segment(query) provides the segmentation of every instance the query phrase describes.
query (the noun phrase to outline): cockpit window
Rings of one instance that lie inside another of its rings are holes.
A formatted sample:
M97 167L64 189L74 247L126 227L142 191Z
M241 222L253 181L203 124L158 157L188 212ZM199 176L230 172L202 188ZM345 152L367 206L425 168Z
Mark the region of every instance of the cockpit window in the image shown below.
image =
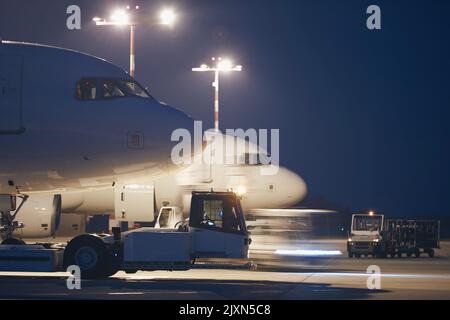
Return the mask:
M76 90L76 97L81 100L93 100L97 98L97 88L96 79L82 79L77 83Z
M240 157L239 162L240 164L251 165L262 165L266 163L261 160L266 158L263 157L269 157L269 155L267 155L259 153L245 153Z
M130 97L151 98L147 91L140 86L137 82L130 80L126 80L114 78L84 78L77 83L76 90L76 95L77 99L83 100L106 99L125 97ZM99 93L96 92L98 88Z
M107 98L122 97L126 95L119 86L118 82L116 80L108 79L102 79L101 82L101 88L102 96L103 98Z
M123 87L125 88L127 95L137 96L140 97L147 98L151 97L149 95L138 83L130 81L122 81Z

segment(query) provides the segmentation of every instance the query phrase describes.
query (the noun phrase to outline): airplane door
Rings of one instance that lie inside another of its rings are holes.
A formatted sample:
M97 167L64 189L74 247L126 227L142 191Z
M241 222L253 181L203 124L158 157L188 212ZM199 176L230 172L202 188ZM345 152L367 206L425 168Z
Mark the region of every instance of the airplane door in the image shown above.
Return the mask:
M22 124L22 57L13 55L0 55L0 134L18 134L23 131Z
M131 185L127 186L121 185L115 185L115 217L118 221L139 222L153 222L155 218L154 215L154 185Z

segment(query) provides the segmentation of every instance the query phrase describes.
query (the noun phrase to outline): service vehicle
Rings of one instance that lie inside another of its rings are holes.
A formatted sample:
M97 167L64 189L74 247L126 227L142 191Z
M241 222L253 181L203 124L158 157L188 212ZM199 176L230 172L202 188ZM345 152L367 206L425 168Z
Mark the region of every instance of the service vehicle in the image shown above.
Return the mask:
M140 228L121 233L119 228L113 228L113 235L85 234L77 236L64 245L48 244L6 244L0 246L0 271L53 271L66 270L68 266L77 265L80 269L82 278L104 278L112 275L121 270L129 273L133 273L139 270L187 270L195 267L196 259L203 258L248 259L248 252L251 241L246 225L239 198L232 192L193 192L191 202L189 218L179 223L177 228Z
M409 257L413 255L418 257L423 253L427 254L432 258L435 253L435 249L440 248L440 222L437 220L418 220L396 219L385 219L384 215L371 212L368 214L353 214L351 228L347 242L347 250L349 258L365 256L370 255L376 257L383 258L388 256L393 257L401 257L404 253Z

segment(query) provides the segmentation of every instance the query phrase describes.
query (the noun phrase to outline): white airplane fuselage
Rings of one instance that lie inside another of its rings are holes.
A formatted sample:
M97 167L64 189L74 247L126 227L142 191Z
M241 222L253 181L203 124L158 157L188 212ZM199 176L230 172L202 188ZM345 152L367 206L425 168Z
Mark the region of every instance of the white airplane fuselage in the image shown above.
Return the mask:
M97 95L95 99L80 100L76 98L77 82L84 78L103 79L123 79L127 81L135 81L123 70L103 60L73 51L36 45L3 42L0 46L0 149L2 155L0 161L0 194L21 192L25 193L47 191L94 188L109 186L116 182L124 181L131 183L144 175L155 177L176 168L169 159L173 143L169 140L171 133L175 128L188 128L193 125L189 117L175 109L162 104L150 97L130 96L102 97L101 88L96 87Z

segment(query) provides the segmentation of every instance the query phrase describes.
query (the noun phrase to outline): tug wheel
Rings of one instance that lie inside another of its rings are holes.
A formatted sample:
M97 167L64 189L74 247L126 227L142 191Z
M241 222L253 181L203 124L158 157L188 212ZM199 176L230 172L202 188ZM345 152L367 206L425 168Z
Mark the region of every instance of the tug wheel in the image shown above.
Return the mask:
M71 265L76 265L80 268L81 274L81 278L90 279L106 278L114 273L111 264L111 260L108 249L106 245L99 236L95 235L85 234L76 237L69 242L64 252L64 269Z
M1 245L24 245L26 244L22 239L14 238L7 238L1 242Z

